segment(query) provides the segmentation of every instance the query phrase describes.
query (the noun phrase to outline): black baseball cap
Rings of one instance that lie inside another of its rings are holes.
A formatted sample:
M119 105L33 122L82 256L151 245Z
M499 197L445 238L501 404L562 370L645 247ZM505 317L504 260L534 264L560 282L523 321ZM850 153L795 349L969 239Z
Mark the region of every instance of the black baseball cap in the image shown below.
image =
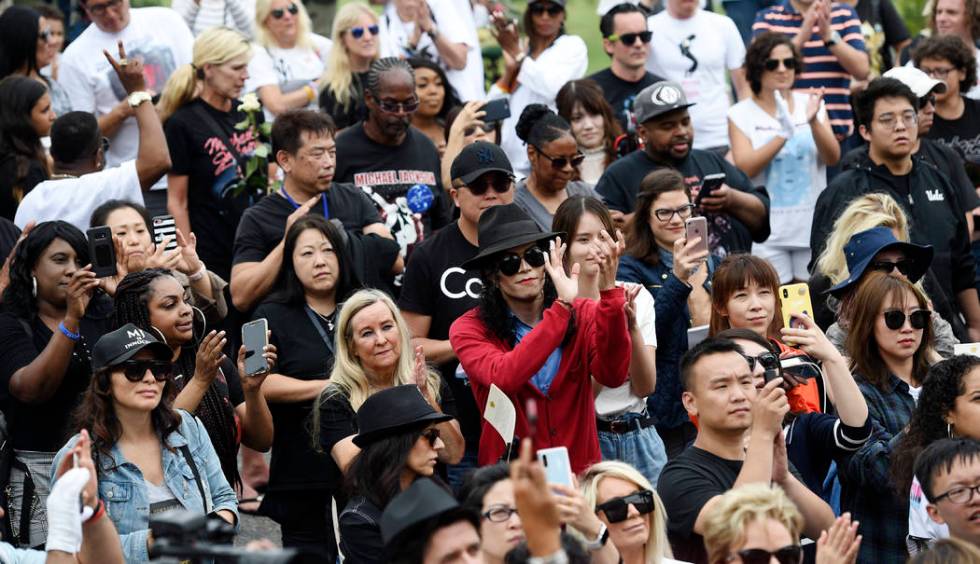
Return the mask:
M171 360L174 352L165 344L156 339L153 335L130 323L118 329L102 336L95 344L92 351L92 365L96 371L102 370L117 365L130 359L142 350L149 349L157 360Z
M695 104L688 102L683 89L678 83L671 81L660 81L645 88L638 93L634 101L634 113L638 123L642 123L666 113L687 108Z
M508 158L502 149L495 144L484 141L477 141L465 147L453 161L451 166L450 173L451 178L454 182L458 180L464 184L468 185L487 172L501 172L510 176L514 175L512 166Z

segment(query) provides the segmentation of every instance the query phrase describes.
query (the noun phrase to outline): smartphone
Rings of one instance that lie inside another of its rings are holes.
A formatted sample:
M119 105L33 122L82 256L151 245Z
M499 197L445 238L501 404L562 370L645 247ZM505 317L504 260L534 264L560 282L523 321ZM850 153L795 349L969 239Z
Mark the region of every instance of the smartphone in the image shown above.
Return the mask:
M110 228L106 226L89 228L87 231L90 259L93 271L98 278L113 276L117 274L117 269L115 249Z
M502 121L511 116L511 113L509 105L509 99L505 98L498 98L487 102L483 108L485 115L482 119L483 122L489 124L495 122Z
M244 359L245 375L250 377L259 375L269 371L268 363L264 355L264 349L268 342L268 336L267 321L264 317L247 323L242 328L242 343L246 350Z
M804 314L808 317L813 318L813 309L811 303L809 289L807 283L797 283L788 285L780 286L779 291L783 321L783 326L787 328L801 328L802 324L798 321L794 322L793 318Z
M686 231L686 240L689 241L699 237L700 241L693 251L696 252L703 252L707 253L709 251L707 225L707 219L704 217L690 217L685 221Z
M547 481L550 484L559 484L574 488L572 479L573 475L571 468L568 452L566 447L555 447L553 448L542 449L537 451L537 458L544 468Z
M725 183L726 177L725 173L717 173L713 174L707 175L702 179L702 183L698 193L695 199L695 205L700 206L703 198L710 195L713 190Z
M688 348L690 349L706 339L708 335L709 329L708 324L690 328L687 331Z
M177 248L176 233L176 228L175 221L172 215L160 215L152 218L152 223L154 242L158 245L162 244L165 237L169 236L171 239L164 250L172 250Z

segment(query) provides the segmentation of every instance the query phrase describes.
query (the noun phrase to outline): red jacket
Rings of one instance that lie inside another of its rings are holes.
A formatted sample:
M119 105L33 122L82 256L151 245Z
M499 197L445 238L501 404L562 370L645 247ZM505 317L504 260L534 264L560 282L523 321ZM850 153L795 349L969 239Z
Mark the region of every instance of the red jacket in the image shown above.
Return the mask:
M557 301L544 311L542 320L514 347L498 338L480 321L476 307L453 322L449 335L452 347L469 379L482 414L485 408L491 383L501 389L513 402L517 413L516 438L528 437L529 429L525 408L528 398L536 399L538 415L536 432L533 438L535 449L567 446L573 471L578 474L601 458L596 429L594 403L590 375L606 387L618 387L626 381L631 354L631 343L624 311L624 292L619 287L601 292L600 300L576 299L573 304L576 318L576 333L563 349L559 368L546 398L530 381L564 338L571 312ZM499 434L484 419L479 448L478 463L483 466L497 462L505 452L505 444Z

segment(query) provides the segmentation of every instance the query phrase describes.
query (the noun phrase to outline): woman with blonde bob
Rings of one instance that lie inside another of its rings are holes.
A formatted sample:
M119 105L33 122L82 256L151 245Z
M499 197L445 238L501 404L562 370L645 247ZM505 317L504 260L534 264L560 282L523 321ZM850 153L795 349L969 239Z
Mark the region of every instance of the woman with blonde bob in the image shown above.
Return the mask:
M338 131L366 118L367 110L364 104L363 92L369 67L379 57L378 16L365 4L353 1L339 9L333 21L332 34L334 45L330 52L326 69L319 80L320 93L319 102L322 111L333 118Z
M238 100L248 76L248 64L253 52L248 39L238 32L227 28L213 28L200 35L194 43L192 63L178 68L167 82L159 106L173 165L168 176L168 211L174 218L178 229L184 233L194 232L199 238L198 255L222 279L229 280L234 236L242 212L251 203L253 194L246 190L234 191L243 175L247 156L258 146L259 141L252 129L238 131L235 126L248 116Z
M609 533L608 539L618 551L623 564L663 564L675 562L666 533L667 516L660 498L648 480L637 469L621 461L603 461L590 467L582 476L582 494L588 507L593 508Z

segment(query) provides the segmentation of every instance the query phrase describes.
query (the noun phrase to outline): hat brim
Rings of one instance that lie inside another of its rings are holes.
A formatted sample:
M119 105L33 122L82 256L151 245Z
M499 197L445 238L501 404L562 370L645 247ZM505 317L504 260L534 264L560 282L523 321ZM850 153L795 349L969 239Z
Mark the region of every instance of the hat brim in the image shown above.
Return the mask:
M105 369L113 367L133 358L140 352L144 350L148 350L153 353L155 359L168 361L172 359L174 354L170 347L159 341L149 342L140 346L135 347L112 359L98 369Z
M883 251L892 249L901 250L906 257L912 259L915 265L915 271L908 276L909 280L914 283L922 278L931 264L934 254L934 248L930 245L918 245L900 241L897 241L884 245L868 255L865 259L858 263L845 280L823 292L839 298L847 290L860 280L876 255Z
M564 237L566 233L560 232L543 232L541 233L521 235L504 241L480 251L476 256L462 263L462 268L469 270L474 270L478 269L490 259L501 252L530 243L553 239L556 237Z
M637 122L642 124L661 116L672 112L687 109L697 103L687 103L661 111L657 111L645 117L637 119Z
M502 167L487 167L469 173L458 178L463 184L468 185L484 174L491 172L500 172L512 177L514 176L513 171Z
M424 427L429 424L445 422L454 419L452 415L436 412L434 412L412 420L374 429L368 432L355 435L352 440L355 445L362 448L382 438L404 431L419 427Z

